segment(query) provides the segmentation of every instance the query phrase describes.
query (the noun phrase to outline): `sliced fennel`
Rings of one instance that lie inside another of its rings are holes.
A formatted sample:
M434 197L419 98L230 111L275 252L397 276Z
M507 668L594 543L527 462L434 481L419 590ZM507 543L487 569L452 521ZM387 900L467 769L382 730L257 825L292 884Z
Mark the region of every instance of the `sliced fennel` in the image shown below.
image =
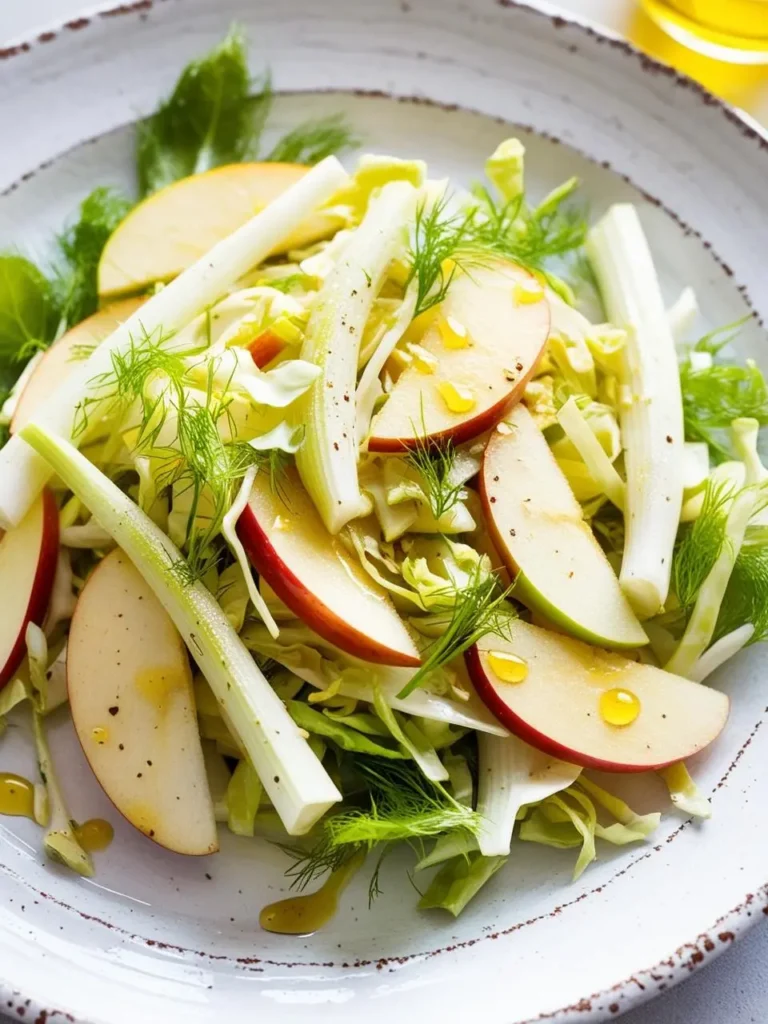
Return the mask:
M356 395L357 410L356 415L356 428L358 442L362 444L368 433L377 400L382 396L383 391L379 378L385 364L405 332L413 318L418 296L418 284L414 280L408 287L402 303L393 323L384 335L367 363L358 383Z
M689 678L697 682L702 682L722 665L746 646L751 640L755 631L754 624L747 623L738 627L719 639L696 660L688 673Z
M625 506L626 486L594 433L579 409L576 399L572 396L557 412L557 419L567 436L579 453L590 474L605 496L622 512Z
M581 767L547 756L514 736L502 738L486 734L478 734L479 759L478 772L478 811L483 819L483 827L478 838L479 849L484 856L505 856L509 853L514 825L521 807L539 802L571 785L580 775Z
M393 737L408 753L417 764L426 778L435 783L449 780L449 774L434 748L413 720L408 720L393 711L383 696L380 686L374 686L374 707L378 716L385 725Z
M168 612L221 705L227 722L258 773L289 834L305 833L341 796L306 742L213 597L199 581L187 586L171 569L182 557L167 536L126 496L70 444L41 425L31 424L22 431L24 440L36 450L112 536L136 566Z
M747 487L737 493L731 501L724 527L724 539L719 553L709 573L700 587L684 633L674 653L665 666L666 670L687 677L695 667L698 660L705 652L713 637L725 592L756 504L756 490L752 487Z
M355 398L359 350L364 327L374 300L384 281L392 260L405 255L408 242L407 227L415 215L418 191L407 182L391 182L372 198L362 223L350 236L318 294L307 329L301 357L320 366L322 372L309 391L295 406L295 422L305 425L305 440L296 457L297 467L302 480L329 531L336 534L352 519L368 513L370 506L360 489L357 470L358 448Z
M254 836L255 822L262 794L262 784L257 774L246 757L238 762L227 788L226 799L228 812L227 821L229 829L235 834L245 836Z
M679 762L657 772L667 785L673 805L681 811L692 816L706 819L711 817L712 812L709 800L700 793L684 762Z
M89 854L83 848L75 835L70 814L54 766L44 726L44 716L48 701L48 680L46 674L48 655L47 641L41 629L29 622L26 633L26 642L29 659L30 690L32 703L33 729L39 772L45 788L46 797L44 810L40 811L39 820L47 827L42 844L48 856L86 878L94 874L93 864ZM36 792L36 820L38 817L38 801Z
M627 480L625 519L626 539L620 578L621 585L639 616L648 618L658 613L665 604L669 588L672 556L682 504L683 412L677 356L650 250L635 208L627 204L614 205L588 236L587 252L598 281L604 303L611 322L627 331L624 377L626 400L621 403L621 423Z
M176 279L160 290L123 323L66 379L40 412L38 419L53 433L70 439L78 405L86 395L91 381L111 370L113 354L127 351L136 336L158 333L166 336L179 329L220 298L228 286L265 258L315 209L332 195L348 178L337 159L329 156L245 224L219 243ZM0 526L6 529L18 524L50 476L50 467L16 434L0 452Z
M236 558L251 601L272 637L276 638L279 633L279 628L254 579L250 563L242 543L236 531L237 523L248 503L257 471L257 467L251 467L246 472L235 500L223 519L221 532Z

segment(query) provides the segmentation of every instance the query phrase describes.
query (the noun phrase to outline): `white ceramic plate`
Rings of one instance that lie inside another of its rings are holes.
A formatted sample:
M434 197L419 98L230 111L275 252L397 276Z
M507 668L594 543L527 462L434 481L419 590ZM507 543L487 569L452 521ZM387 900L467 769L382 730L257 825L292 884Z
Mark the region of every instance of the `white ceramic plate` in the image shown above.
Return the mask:
M716 953L759 916L766 903L764 782L768 766L768 735L762 729L766 654L753 649L715 680L734 696L727 731L695 768L715 810L712 821L700 827L669 813L653 846L605 852L578 884L570 884L571 856L519 843L509 863L457 922L418 913L401 864L387 863L384 896L369 912L362 883L330 928L308 939L281 938L258 931L258 910L282 891L284 857L266 844L223 836L223 853L202 861L162 852L121 822L92 779L66 721L54 736L73 813L80 819L100 813L115 822L116 839L91 882L78 880L42 860L34 825L7 817L0 822L0 971L4 1008L27 1021L192 1024L241 1019L289 1022L316 1020L524 1022L604 1020L675 982ZM510 125L523 126L531 186L538 193L576 172L596 216L611 201L626 198L639 202L670 299L684 283L696 286L708 324L731 323L752 304L759 314L768 311L766 288L768 141L690 82L586 27L503 0L142 0L74 22L0 54L0 242L41 254L78 200L96 183L130 184L132 120L152 109L184 63L219 39L233 19L248 28L255 69L270 63L278 91L275 129L315 113L346 111L370 148L427 158L437 171L470 181ZM2 768L33 771L30 747L19 727L2 740ZM764 335L755 323L744 335L745 353L764 358ZM636 801L655 805L664 795L644 789Z

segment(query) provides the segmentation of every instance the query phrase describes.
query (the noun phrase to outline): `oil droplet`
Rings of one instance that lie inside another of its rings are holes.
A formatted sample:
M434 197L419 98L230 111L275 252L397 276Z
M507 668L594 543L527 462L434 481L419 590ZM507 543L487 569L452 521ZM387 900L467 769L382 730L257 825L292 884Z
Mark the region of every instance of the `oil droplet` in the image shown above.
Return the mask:
M600 697L599 706L600 716L610 725L622 727L632 724L639 715L641 708L640 701L636 695L627 689L619 688L613 688L603 692Z
M433 324L438 314L439 310L438 306L433 306L428 310L421 313L413 320L403 335L404 342L420 342L426 332Z
M437 358L431 353L420 345L411 342L408 346L408 351L412 359L412 363L416 369L423 374L433 374L439 364Z
M518 282L513 287L513 297L516 305L521 305L534 304L543 300L545 293L539 282L533 280L524 283Z
M391 353L387 362L387 370L394 375L397 376L410 366L413 361L411 354L402 348L396 347Z
M297 935L305 935L316 931L328 922L334 915L337 909L339 895L364 861L365 853L360 853L330 875L321 888L314 893L285 899L265 906L260 913L259 920L260 926L267 931L280 934Z
M14 816L23 816L34 820L34 804L35 788L33 783L26 779L13 773L0 773L0 814Z
M136 675L136 687L143 697L161 709L165 709L174 692L186 690L187 680L183 673L176 666L160 667L143 670Z
M281 532L289 531L292 527L292 524L290 520L284 516L278 514L275 518L273 524L273 530Z
M454 413L465 413L470 411L476 406L476 400L472 391L470 388L455 385L449 381L442 381L438 386L438 390L445 404L449 410Z
M74 827L75 835L81 846L88 852L98 852L107 848L114 837L114 829L108 821L101 819L90 819Z
M467 347L472 343L466 327L459 321L455 318L450 316L439 316L437 323L438 327L443 343L447 349L462 349Z
M99 745L103 745L109 740L109 732L107 728L98 726L93 728L91 732L92 739Z
M489 665L494 674L504 682L516 684L525 680L528 675L528 664L526 660L510 652L490 651L487 656Z

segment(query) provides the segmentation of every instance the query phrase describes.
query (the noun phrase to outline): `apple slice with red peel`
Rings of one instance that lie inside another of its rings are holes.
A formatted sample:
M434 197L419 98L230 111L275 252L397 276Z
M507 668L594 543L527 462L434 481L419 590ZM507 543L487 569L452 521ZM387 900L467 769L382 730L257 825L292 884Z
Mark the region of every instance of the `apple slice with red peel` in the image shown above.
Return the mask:
M644 631L622 591L612 567L583 516L582 510L538 426L524 406L519 404L492 435L485 450L480 477L480 488L486 521L494 544L515 581L515 598L539 612L559 628L587 642L616 649L636 648L649 642Z
M425 439L438 443L450 440L457 444L472 439L492 427L511 406L519 400L542 355L549 332L550 312L543 288L525 269L505 261L497 261L456 275L445 298L418 343L433 359L416 359L401 373L380 413L372 421L368 449L377 452L399 452Z
M286 342L268 328L247 345L256 366L261 369L265 367L283 351L286 346Z
M337 537L330 535L295 472L291 467L281 479L278 494L272 487L268 473L257 474L249 503L238 521L237 532L253 565L277 595L303 622L326 640L348 653L366 661L394 666L417 667L420 663L419 653L409 632L397 613L385 590L375 583Z
M110 299L144 290L154 282L171 280L191 265L217 243L232 233L308 172L309 168L299 164L257 162L227 165L177 181L146 198L122 221L105 246L98 269L98 289L102 299ZM339 224L338 218L318 213L310 217L281 247L281 251L304 247L330 234Z
M729 713L729 699L721 692L645 664L639 663L518 620L511 623L509 640L489 635L465 653L467 667L476 691L498 720L519 738L554 757L589 768L615 772L639 772L660 768L685 759L707 747L721 733ZM525 675L521 682L505 682L500 676L508 665L518 665L526 663L515 675ZM631 720L625 725L609 724L619 717ZM634 720L627 709L640 707Z
M0 689L10 680L26 654L26 630L29 622L42 625L47 611L55 578L59 545L59 522L57 505L52 492L46 489L17 527L5 533L0 541L0 592L3 596L0 620Z
M98 344L106 338L146 300L142 297L123 300L97 312L67 332L46 351L22 391L10 425L10 433L15 433L22 429L45 404L48 399L80 364L77 355L78 348L85 348Z
M96 778L112 802L128 821L160 846L186 855L205 855L218 851L218 838L197 723L191 671L185 646L167 613L126 555L117 548L98 565L83 588L72 620L68 643L67 670L70 708L77 735Z

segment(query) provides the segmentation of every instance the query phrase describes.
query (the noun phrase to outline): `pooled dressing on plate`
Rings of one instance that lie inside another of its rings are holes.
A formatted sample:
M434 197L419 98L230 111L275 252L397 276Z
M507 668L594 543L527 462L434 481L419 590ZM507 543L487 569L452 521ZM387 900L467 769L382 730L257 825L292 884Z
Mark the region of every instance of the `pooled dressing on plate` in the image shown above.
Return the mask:
M260 913L259 920L260 925L264 930L275 933L289 935L307 935L318 930L330 921L336 912L338 904L338 897L364 861L365 855L361 852L332 873L317 892L287 898L265 906Z

